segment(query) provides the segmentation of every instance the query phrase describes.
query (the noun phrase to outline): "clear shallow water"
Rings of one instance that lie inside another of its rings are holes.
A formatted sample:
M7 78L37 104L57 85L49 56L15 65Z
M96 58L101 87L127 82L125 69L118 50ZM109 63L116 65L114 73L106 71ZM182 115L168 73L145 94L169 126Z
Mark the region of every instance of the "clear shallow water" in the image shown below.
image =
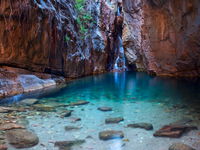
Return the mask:
M40 139L40 144L30 149L33 150L57 150L53 143L56 141L61 141L79 139L85 139L87 142L79 146L74 147L75 150L167 150L170 145L175 142L183 142L192 146L198 150L200 150L200 141L199 130L190 132L178 139L164 138L157 138L153 137L153 133L164 125L182 119L186 117L194 120L194 124L200 127L200 81L196 79L176 79L155 77L151 77L143 73L126 72L122 73L111 73L84 78L73 81L66 86L66 87L47 94L28 96L33 98L37 97L42 104L54 105L56 104L67 104L74 101L83 100L91 102L86 105L71 107L61 107L56 108L56 112L30 112L22 113L29 121L28 128L36 133ZM101 131L111 129L124 131L125 136L123 140L100 141L97 134ZM154 127L154 131L148 131L141 129L136 129L126 128L126 125L130 123L137 123L142 122L152 123ZM124 121L118 124L105 124L105 119L110 117L123 117ZM61 118L60 115L65 109L73 110L72 116L68 118ZM71 125L81 127L81 130L65 131L64 126ZM103 106L113 107L113 111L109 112L102 112L96 109ZM71 121L73 117L80 117L81 121L75 123Z

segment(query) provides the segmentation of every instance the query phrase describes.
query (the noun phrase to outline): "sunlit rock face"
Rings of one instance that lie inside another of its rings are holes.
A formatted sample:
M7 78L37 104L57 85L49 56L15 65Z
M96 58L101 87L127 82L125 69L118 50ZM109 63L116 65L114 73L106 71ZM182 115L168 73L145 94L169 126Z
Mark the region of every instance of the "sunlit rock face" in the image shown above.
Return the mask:
M107 71L109 59L108 60L109 51L106 31L101 26L102 9L104 9L103 1L99 1L87 0L85 8L89 12L91 13L94 24L90 25L89 29L84 37L81 37L80 32L80 27L78 26L77 19L78 15L74 5L74 0L58 0L54 1L52 0L48 1L40 0L30 0L12 1L2 0L0 3L0 56L0 64L8 65L26 69L33 71L57 74L67 77L78 77L90 74L103 72ZM68 38L66 41L66 35Z
M55 86L60 83L62 83L65 81L63 77L52 75L42 73L32 72L22 69L9 67L5 66L2 66L0 69L0 98L7 97L5 96L10 96L18 94L30 92L47 88Z
M200 49L199 45L200 31L200 1L196 0L189 1L187 0L134 0L136 1L128 0L123 0L124 14L124 25L123 40L126 53L127 60L130 65L135 65L138 70L146 70L151 73L155 73L158 75L181 76L200 76Z

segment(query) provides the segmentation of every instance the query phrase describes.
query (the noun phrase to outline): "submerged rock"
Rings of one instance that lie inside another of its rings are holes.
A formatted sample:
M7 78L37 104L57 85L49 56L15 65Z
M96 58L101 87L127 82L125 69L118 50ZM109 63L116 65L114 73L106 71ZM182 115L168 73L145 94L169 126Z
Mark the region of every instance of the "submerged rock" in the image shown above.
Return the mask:
M39 138L33 133L24 129L13 129L15 130L10 130L6 132L6 136L9 143L10 144L16 148L29 148L34 146L38 144L39 142Z
M81 100L79 101L70 103L69 105L72 106L85 105L89 103L88 101Z
M99 139L104 140L119 139L124 138L124 133L122 131L108 130L107 131L103 131L99 133Z
M0 113L9 113L15 111L19 111L15 108L9 107L0 107Z
M112 108L110 107L99 107L98 110L103 111L112 111Z
M38 99L25 99L21 101L20 100L19 104L26 105L31 105L35 104L39 102Z
M81 121L81 118L76 118L72 117L74 118L70 118L71 122L74 123L78 121Z
M13 123L2 123L4 124L0 124L0 130L5 130L18 129L24 129L25 127L21 125Z
M172 144L169 148L169 150L196 150L191 147L185 144L181 143L176 143Z
M182 134L188 131L192 130L196 130L197 128L196 126L188 125L175 125L177 124L173 125L174 124L170 125L166 125L154 133L154 136L163 137L167 137L178 138L182 136Z
M86 142L84 141L86 140L77 140L73 141L59 141L55 142L54 146L58 147L59 149L60 150L71 150L71 147L75 145L80 145Z
M41 104L37 104L33 106L35 107L34 108L38 111L51 112L56 111L55 108L49 105Z
M107 118L105 121L106 124L117 123L122 122L120 121L124 121L124 118L120 117L115 117L117 118Z
M68 131L82 129L80 127L72 126L65 126L65 130Z
M146 130L153 130L153 125L149 123L136 123L134 124L128 124L127 127L136 128L142 128Z
M70 117L72 112L74 111L71 110L68 110L64 111L64 112L61 116L61 118L68 117Z

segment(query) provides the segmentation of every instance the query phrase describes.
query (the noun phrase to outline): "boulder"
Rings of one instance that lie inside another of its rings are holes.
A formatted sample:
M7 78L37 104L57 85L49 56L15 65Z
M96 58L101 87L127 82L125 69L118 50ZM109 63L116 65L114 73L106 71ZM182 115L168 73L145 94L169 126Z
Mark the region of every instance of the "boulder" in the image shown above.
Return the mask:
M110 107L99 107L98 110L103 111L112 111L112 108Z
M81 100L79 101L70 103L69 105L72 106L85 105L89 103L88 101Z
M192 130L196 130L197 128L196 126L188 125L180 125L173 124L169 125L166 125L164 126L160 129L154 133L154 136L159 137L165 137L178 138L182 136L182 134L188 131Z
M105 130L107 131L103 131L99 133L99 139L104 140L119 139L124 138L124 133L121 131L109 130Z
M61 118L68 117L70 117L72 112L72 110L65 110L63 114L62 113Z
M169 150L196 150L191 147L185 144L181 143L176 143L172 144L169 148Z
M9 143L10 144L16 148L29 148L34 146L38 144L39 143L39 139L36 134L33 133L24 129L12 129L14 130L10 130L6 132L6 137Z
M125 120L123 119L125 118L119 117L115 117L117 118L107 118L105 121L106 124L118 123Z
M127 127L136 128L142 128L146 130L153 130L153 125L149 123L136 123L134 124L128 124Z
M65 126L65 131L68 131L82 129L80 127L70 126Z
M86 140L77 140L73 141L59 141L55 142L54 146L58 147L59 149L60 150L71 150L71 147L75 145L80 145L86 142L84 141Z

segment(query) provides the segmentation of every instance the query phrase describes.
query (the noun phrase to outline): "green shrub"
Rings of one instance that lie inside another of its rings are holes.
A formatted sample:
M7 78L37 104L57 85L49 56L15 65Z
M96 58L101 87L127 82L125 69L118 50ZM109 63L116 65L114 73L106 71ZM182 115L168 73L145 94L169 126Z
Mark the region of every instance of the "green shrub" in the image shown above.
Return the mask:
M75 0L75 8L78 14L77 20L77 24L79 25L81 37L84 38L85 34L88 32L88 28L90 24L92 21L92 17L90 13L86 11L84 7L85 3L85 0Z
M65 35L65 42L69 42L70 41L70 37L67 35Z

